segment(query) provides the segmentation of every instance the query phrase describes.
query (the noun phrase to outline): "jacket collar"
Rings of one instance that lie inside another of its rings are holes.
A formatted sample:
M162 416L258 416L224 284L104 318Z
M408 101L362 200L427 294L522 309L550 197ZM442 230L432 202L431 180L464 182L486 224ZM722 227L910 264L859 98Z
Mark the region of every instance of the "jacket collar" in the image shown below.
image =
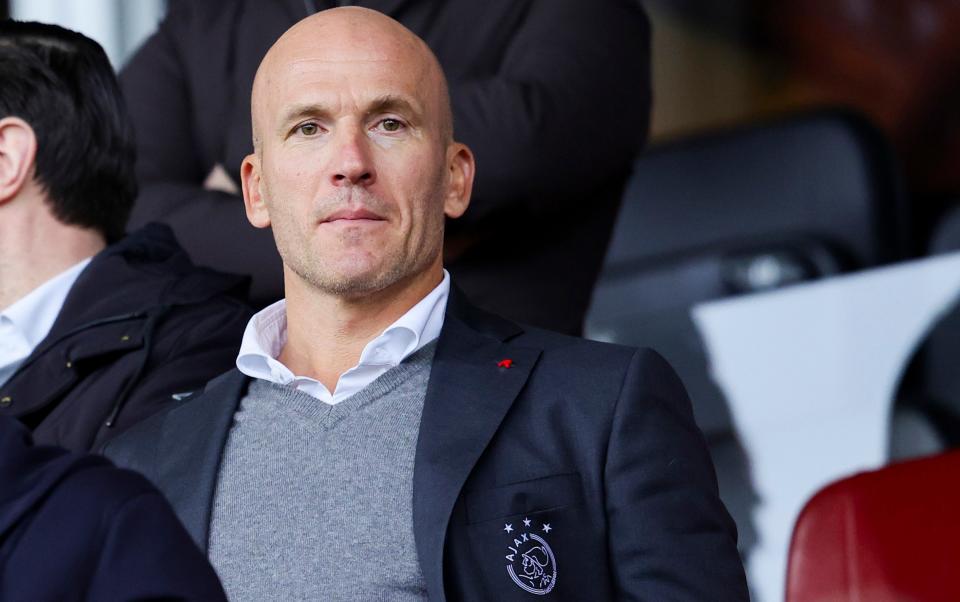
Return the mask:
M418 555L431 600L445 600L443 566L443 554L447 529L453 508L470 473L525 384L540 355L540 350L520 346L510 341L523 331L520 326L471 306L459 290L453 289L451 294L443 329L438 342L422 415L415 459L413 483L413 519Z

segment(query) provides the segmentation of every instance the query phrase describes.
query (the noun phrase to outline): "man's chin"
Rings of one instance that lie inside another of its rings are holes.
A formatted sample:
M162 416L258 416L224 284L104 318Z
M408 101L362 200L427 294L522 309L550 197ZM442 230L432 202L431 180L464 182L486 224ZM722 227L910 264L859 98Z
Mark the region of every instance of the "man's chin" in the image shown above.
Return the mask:
M326 295L348 300L360 300L380 293L401 294L406 286L414 285L432 264L427 262L423 264L385 261L362 261L355 257L348 260L336 263L330 262L311 265L290 266L304 284Z
M384 291L397 282L399 278L394 275L377 271L328 274L321 278L311 279L311 285L327 294L350 300L360 299Z

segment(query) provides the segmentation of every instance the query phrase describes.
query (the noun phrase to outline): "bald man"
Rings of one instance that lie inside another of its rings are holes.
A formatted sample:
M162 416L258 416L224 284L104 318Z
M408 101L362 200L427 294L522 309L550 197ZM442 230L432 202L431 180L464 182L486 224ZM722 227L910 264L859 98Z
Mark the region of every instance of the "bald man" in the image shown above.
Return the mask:
M106 448L113 460L143 472L165 491L187 528L215 566L231 599L418 600L519 600L542 594L548 599L747 600L734 526L718 498L713 470L682 386L668 365L654 352L601 344L519 326L470 306L442 267L444 217L457 218L468 206L475 167L470 149L454 140L444 76L426 44L393 20L367 9L339 8L308 17L285 33L267 53L255 78L252 101L254 152L242 162L242 186L248 220L257 227L271 226L284 264L285 299L255 315L247 329L236 367L181 405L135 428Z
M137 173L142 186L130 220L136 225L151 220L169 224L198 264L253 276L251 298L258 309L283 296L282 263L270 232L250 227L244 215L238 175L243 158L251 152L250 90L258 64L274 41L300 18L332 6L350 4L375 9L393 17L422 37L441 61L449 83L458 140L469 145L480 163L468 212L446 225L444 265L476 305L520 322L572 334L580 333L632 163L647 139L650 110L650 28L639 0L268 0L168 0L165 20L123 68L120 79L137 132Z

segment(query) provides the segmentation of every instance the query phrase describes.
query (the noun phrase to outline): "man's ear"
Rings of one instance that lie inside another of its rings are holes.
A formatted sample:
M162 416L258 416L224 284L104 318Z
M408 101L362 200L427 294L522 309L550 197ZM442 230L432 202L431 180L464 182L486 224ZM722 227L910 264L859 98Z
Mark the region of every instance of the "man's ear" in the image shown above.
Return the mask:
M260 159L255 153L245 156L241 166L241 187L246 213L248 220L254 227L265 228L271 225L268 209L261 192Z
M0 205L16 197L33 176L35 164L37 145L35 133L30 125L22 119L17 117L6 117L0 120Z
M470 202L475 172L475 161L472 151L465 145L461 143L454 143L447 149L448 187L444 205L444 212L447 217L452 218L460 217L466 210Z

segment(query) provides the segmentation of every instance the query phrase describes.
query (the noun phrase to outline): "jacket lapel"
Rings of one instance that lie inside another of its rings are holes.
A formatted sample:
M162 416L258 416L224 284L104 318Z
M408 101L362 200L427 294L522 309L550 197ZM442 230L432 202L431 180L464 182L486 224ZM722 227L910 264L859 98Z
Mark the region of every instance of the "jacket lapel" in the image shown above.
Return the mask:
M418 438L413 483L413 516L418 555L431 600L444 600L443 572L443 551L447 527L454 505L469 474L496 431L510 407L523 388L540 354L540 350L521 347L505 341L521 331L517 326L469 307L458 291L453 290L432 367ZM509 367L497 366L504 360L509 360Z
M164 492L179 518L197 545L206 553L213 498L222 456L237 407L245 391L249 379L237 370L233 370L210 382L202 394L169 413L164 423L159 452L160 464L158 468L157 485Z

